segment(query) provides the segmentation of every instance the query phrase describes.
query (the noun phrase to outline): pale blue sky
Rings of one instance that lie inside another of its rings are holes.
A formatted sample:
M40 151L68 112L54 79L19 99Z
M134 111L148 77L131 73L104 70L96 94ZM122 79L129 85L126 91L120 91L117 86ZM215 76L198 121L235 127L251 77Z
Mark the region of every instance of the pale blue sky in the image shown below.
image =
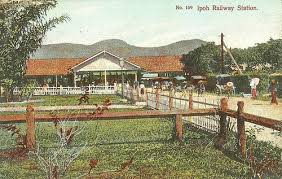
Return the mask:
M71 19L69 22L59 25L47 34L43 44L60 43L68 43L91 44L106 39L121 39L132 45L141 46L157 46L169 44L180 40L195 39L200 39L220 43L219 34L222 32L226 35L225 40L228 46L241 48L251 46L256 43L265 42L271 37L276 39L282 36L282 0L183 0L58 0L58 6L49 12L50 16L68 14ZM260 10L254 11L250 11L216 12L212 11L206 12L197 12L197 5L220 5L231 6L244 5L251 5L256 6ZM193 11L176 11L176 5L194 5Z

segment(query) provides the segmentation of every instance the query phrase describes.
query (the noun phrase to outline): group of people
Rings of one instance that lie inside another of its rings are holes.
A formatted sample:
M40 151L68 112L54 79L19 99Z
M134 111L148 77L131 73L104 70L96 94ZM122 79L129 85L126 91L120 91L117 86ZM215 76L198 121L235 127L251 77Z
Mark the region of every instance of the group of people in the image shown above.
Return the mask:
M139 90L139 91L142 96L145 95L145 91L146 89L143 81L139 82L141 83L134 82L132 86L127 82L125 86L123 87L125 87L125 91L130 91L132 89ZM122 84L119 84L119 89L117 89L121 91L122 87Z
M269 94L270 92L271 100L271 104L275 104L278 105L277 97L277 93L278 85L276 81L277 80L271 80L268 89ZM254 78L253 81L252 80L250 84L251 90L251 97L252 99L256 99L257 97L257 86L259 82L259 79ZM201 80L200 80L195 87L196 91L197 92L199 96L203 94L205 90L205 83ZM145 87L144 82L142 82L138 85L135 85L134 83L134 88L135 88L139 87L140 91L140 94L143 95L145 94ZM174 86L172 82L168 84L168 89L174 93L176 92L176 89L175 84ZM162 89L161 85L158 81L153 84L153 89ZM231 88L227 91L231 91L233 89L233 83L231 82L228 83L232 83L232 85L228 84L224 86ZM187 84L184 88L184 92L188 86Z

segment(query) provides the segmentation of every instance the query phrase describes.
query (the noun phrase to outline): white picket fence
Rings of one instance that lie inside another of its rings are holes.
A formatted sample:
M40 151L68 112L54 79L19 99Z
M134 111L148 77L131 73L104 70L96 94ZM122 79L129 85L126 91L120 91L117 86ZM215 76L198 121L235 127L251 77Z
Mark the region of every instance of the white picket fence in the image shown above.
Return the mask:
M86 86L84 87L35 87L31 90L33 90L33 95L37 96L42 95L76 95L85 94L86 92L89 94L115 94L116 92L116 87L114 86ZM21 88L16 87L13 92L15 96L21 94Z

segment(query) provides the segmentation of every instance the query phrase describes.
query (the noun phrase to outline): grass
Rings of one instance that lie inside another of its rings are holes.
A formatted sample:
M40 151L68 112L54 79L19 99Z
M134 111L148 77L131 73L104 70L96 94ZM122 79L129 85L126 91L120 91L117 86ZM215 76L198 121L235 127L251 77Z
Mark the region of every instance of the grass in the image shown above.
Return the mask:
M72 165L65 178L74 178L89 171L89 159L98 159L99 162L96 169L92 171L91 176L95 178L103 177L114 178L193 178L243 178L246 176L247 166L239 162L232 160L216 149L211 145L214 136L189 128L185 124L184 135L184 143L177 143L172 140L173 128L173 123L171 119L141 119L137 120L103 121L97 121L81 122L77 123L84 131L76 137L71 146L72 147L79 147L87 142L87 147ZM29 159L20 161L4 160L0 161L0 178L43 178L44 176L36 163L35 159L31 158ZM37 143L46 150L55 149L56 141L57 137L53 123L37 123L36 134ZM101 172L116 170L123 161L127 160L134 155L134 160L128 171L119 173L113 172L108 172L101 174ZM1 139L2 149L15 145L9 134L1 131ZM22 129L24 128L23 124L17 124Z
M39 100L36 102L32 102L33 105L38 106L63 106L78 105L80 96L82 95L68 95L64 96L33 96L31 100ZM121 104L125 103L120 100L122 99L120 96L116 95L90 95L89 103L90 105L97 104L101 104L106 99L104 98L109 98L113 104ZM21 106L25 106L28 104L26 103L9 103L11 104L0 103L0 106L3 107L10 107Z
M51 114L49 113L58 114L65 114L74 113L72 114L81 113L93 113L93 110L89 109L79 109L75 110L66 110L50 111L36 111L35 115L36 114ZM24 111L16 111L18 112L8 111L9 112L4 111L6 112L1 112L1 115L13 115L22 114L26 114L26 112ZM111 108L110 111L113 112L121 112L132 111L133 109L127 108ZM145 107L143 108L135 108L134 107L134 111L143 111L148 109Z

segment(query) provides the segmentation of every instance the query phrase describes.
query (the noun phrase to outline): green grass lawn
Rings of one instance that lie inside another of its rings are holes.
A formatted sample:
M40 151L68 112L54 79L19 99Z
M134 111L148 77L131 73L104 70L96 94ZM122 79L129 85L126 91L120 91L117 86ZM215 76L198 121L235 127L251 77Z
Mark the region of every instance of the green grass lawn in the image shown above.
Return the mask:
M219 151L214 148L211 142L215 136L189 128L185 124L184 137L184 144L172 141L173 127L173 123L171 119L141 119L137 120L107 121L93 121L76 123L83 131L75 138L70 147L73 148L81 147L82 145L87 144L86 148L74 162L64 178L74 178L89 172L89 159L96 159L99 161L97 167L90 173L93 178L105 177L112 178L210 178L242 178L246 177L247 166L239 162L232 160ZM0 178L45 178L34 157L26 160L11 160L3 159L0 162ZM56 144L57 134L53 123L36 123L36 136L37 144L45 151L52 150L56 150ZM14 145L14 141L8 133L0 129L0 141L2 150L10 147ZM134 155L133 164L130 166L128 171L120 172L109 172L117 169L123 161L127 160ZM24 124L17 124L23 130ZM70 122L69 125L74 124Z
M81 95L67 95L65 96L33 96L31 100L39 100L36 102L32 102L33 105L38 106L61 106L74 105L78 105L79 103L79 97L80 99ZM90 99L89 98L89 103L90 105L97 104L102 104L105 99L108 98L109 98L112 103L115 104L125 104L120 100L122 99L120 96L116 95L89 95ZM2 107L25 106L28 104L26 103L18 103L10 104L0 103L1 108Z
M73 113L71 114L84 113L93 113L93 110L89 109L81 110L82 109L77 109L75 110L66 110L50 111L36 111L36 114L51 114L49 113L56 114L66 114ZM140 111L149 110L145 107L143 108L138 108L134 109L126 108L109 108L110 112L123 112L135 110L133 111ZM24 111L12 112L8 111L10 112L1 112L2 115L11 115L22 114L26 114L26 112Z

